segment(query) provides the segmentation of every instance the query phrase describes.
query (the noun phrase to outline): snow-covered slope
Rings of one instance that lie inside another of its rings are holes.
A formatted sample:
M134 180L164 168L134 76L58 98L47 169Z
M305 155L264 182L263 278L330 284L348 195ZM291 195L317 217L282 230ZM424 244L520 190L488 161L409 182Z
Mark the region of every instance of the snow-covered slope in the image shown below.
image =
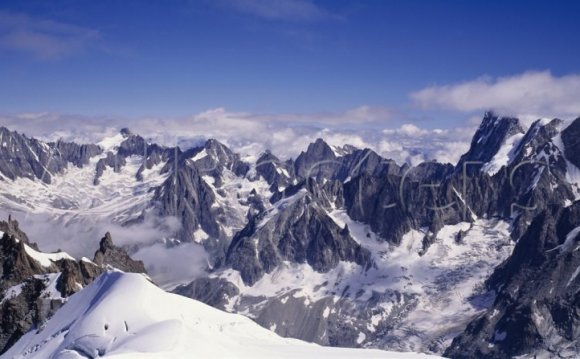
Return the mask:
M112 219L120 223L130 220L139 215L142 210L147 206L153 195L148 189L158 186L167 178L167 174L160 173L163 164L158 165L149 170L143 171L143 181L138 181L135 177L144 160L142 156L132 156L127 159L127 163L117 173L110 168L105 169L98 186L94 184L95 168L98 162L103 156L92 157L88 165L79 168L71 165L61 174L52 175L52 183L47 184L41 181L24 178L18 178L13 181L0 181L0 196L2 200L0 207L14 211L21 211L28 214L44 214L57 218L62 218L67 222L74 220L84 219L92 222L98 219Z
M72 297L42 329L28 333L1 358L47 358L62 359L106 357L122 359L137 358L323 358L429 358L427 355L385 352L377 350L363 350L322 347L292 339L283 338L261 327L245 317L220 311L199 302L165 292L152 284L142 275L117 272L106 272L92 284Z

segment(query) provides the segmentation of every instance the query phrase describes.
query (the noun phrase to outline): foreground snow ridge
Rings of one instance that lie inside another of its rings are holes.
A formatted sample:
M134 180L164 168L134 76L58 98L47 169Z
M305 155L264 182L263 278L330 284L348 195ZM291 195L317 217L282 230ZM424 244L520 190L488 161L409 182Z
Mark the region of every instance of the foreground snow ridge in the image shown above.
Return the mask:
M65 359L108 358L126 359L136 358L324 358L436 358L421 354L388 352L376 350L333 348L319 346L294 339L283 338L240 315L226 313L196 301L165 292L147 280L143 275L118 272L106 272L86 288L72 297L41 330L29 332L6 353L1 358L38 358Z

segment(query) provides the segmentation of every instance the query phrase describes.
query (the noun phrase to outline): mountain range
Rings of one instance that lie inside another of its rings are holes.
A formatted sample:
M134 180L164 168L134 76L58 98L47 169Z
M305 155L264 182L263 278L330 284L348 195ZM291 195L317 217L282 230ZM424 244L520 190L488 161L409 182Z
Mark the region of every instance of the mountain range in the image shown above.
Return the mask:
M169 250L195 244L207 254L207 263L196 278L156 283L166 289L225 311L241 314L277 334L323 345L431 353L453 358L506 358L535 355L573 357L580 349L580 277L580 118L569 122L541 119L526 127L518 119L487 112L474 135L470 148L455 165L427 161L416 166L395 163L368 149L329 146L322 138L309 145L296 159L282 160L268 150L258 156L242 156L212 138L201 146L185 149L154 144L127 129L98 143L44 142L0 127L0 207L14 216L46 215L55 225L72 228L76 222L87 226L109 224L131 230L149 221L157 229L173 218L179 225L166 228L155 243ZM116 247L109 234L104 237L93 259L76 260L63 252L37 255L40 260L30 261L30 253L41 253L12 218L1 223L3 272L0 283L3 294L2 310L18 310L2 316L2 346L12 356L25 349L22 343L43 343L76 326L63 323L59 308L74 293L67 314L79 323L70 339L57 341L58 350L66 350L98 320L78 315L80 308L107 316L113 303L100 308L92 301L99 289L115 298L123 286L149 288L140 275L117 275L106 270L143 273L147 269L154 283L160 265L131 260L152 243L136 241ZM169 327L162 341L184 334ZM110 345L107 333L91 346ZM33 329L45 322L49 331Z

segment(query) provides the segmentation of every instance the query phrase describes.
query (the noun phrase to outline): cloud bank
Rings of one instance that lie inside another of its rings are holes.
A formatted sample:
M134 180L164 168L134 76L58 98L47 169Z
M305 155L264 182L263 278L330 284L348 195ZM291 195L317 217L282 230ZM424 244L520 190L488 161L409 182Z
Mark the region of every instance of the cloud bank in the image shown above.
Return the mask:
M466 151L473 131L473 126L444 130L435 130L420 128L413 124L400 124L389 109L369 106L362 106L338 113L264 115L228 111L222 108L208 110L186 118L171 119L153 118L131 119L93 118L45 113L0 116L0 123L11 129L33 136L52 141L59 139L88 143L95 143L106 137L116 134L121 128L126 127L152 141L170 146L179 145L182 149L198 146L211 137L219 140L244 156L255 156L266 150L270 150L281 159L295 158L319 137L333 145L340 146L348 144L361 148L370 148L382 155L398 162L416 164L421 161L434 159L444 162L455 163L461 154Z
M146 216L144 222L125 226L118 225L107 220L83 221L70 221L66 223L47 214L40 214L11 212L12 217L19 221L20 227L27 234L31 241L37 243L41 250L47 252L63 250L78 259L85 257L92 259L101 239L106 232L110 232L115 245L127 248L133 259L143 260L150 277L157 283L167 288L190 281L204 274L208 264L208 256L202 245L191 243L187 243L177 246L166 246L162 239L171 237L179 227L179 220L170 217L162 218ZM0 219L5 220L9 214L5 209L0 209Z
M517 116L561 118L576 117L580 115L580 74L572 74L559 77L552 75L550 71L531 71L512 76L495 78L483 77L473 80L456 84L428 87L411 94L411 98L419 105L425 108L439 108L463 112L480 111L492 109L498 112Z

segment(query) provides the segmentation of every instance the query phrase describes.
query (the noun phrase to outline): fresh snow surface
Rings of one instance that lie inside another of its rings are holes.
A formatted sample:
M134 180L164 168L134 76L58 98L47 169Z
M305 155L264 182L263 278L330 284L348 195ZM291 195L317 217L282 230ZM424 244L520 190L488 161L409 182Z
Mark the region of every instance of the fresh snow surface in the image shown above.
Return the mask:
M509 165L515 156L515 151L525 134L518 133L508 138L491 160L482 167L482 171L483 171L492 176L499 172L502 168Z
M48 253L39 252L25 244L24 247L27 254L29 256L36 261L43 267L49 267L55 262L62 259L75 260L72 256L64 252Z
M3 357L35 359L56 358L62 359L103 358L129 359L230 358L389 358L433 358L426 355L410 353L396 353L366 349L351 349L323 347L293 339L283 338L240 315L226 313L191 299L164 292L139 274L109 272L103 274L93 283L75 295L39 330L33 330L24 335Z

